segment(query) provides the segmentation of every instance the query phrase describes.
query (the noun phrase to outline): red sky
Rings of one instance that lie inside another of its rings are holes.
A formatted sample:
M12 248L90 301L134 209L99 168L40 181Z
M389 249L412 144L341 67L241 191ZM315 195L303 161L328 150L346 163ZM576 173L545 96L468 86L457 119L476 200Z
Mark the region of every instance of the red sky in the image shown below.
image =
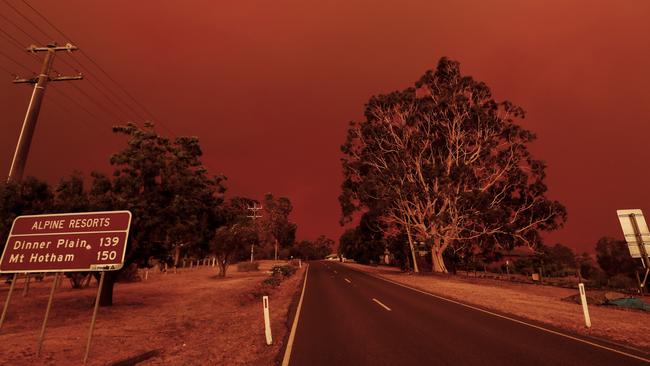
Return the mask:
M66 34L155 116L158 122L180 135L199 135L209 170L228 175L229 193L260 198L266 192L290 197L295 207L292 219L299 224L298 237L311 239L322 233L336 239L340 236L338 196L341 176L339 145L344 141L347 122L361 117L364 104L371 95L408 87L444 55L461 62L462 71L490 85L497 99L509 99L529 112L522 124L537 133L538 141L531 147L537 157L547 161L550 196L566 204L570 217L564 229L546 236L549 244L560 242L581 250L591 250L599 237L606 235L622 238L615 214L616 208L641 208L650 214L650 191L645 187L650 175L646 166L650 151L646 148L650 124L650 3L646 1L615 2L554 0L550 1L349 1L181 1L173 0L139 1L26 0ZM108 157L125 143L111 134L110 127L126 118L139 121L133 114L118 119L104 116L103 110L72 87L72 83L108 109L112 105L89 82L99 83L88 74L90 80L50 84L25 172L54 182L76 169L88 174L92 169L109 171ZM9 71L24 75L28 72L0 54L0 172L7 172L31 91L27 85L12 85ZM35 42L5 20L10 19L41 42L65 40L19 0L8 1L48 34L48 38L8 6L0 2L0 28L26 46ZM37 71L39 62L26 55L0 31L0 50L31 70ZM119 94L121 92L84 57L76 53L75 58ZM54 67L65 74L75 72L61 61L72 56L59 54ZM53 89L79 101L99 119L93 118Z

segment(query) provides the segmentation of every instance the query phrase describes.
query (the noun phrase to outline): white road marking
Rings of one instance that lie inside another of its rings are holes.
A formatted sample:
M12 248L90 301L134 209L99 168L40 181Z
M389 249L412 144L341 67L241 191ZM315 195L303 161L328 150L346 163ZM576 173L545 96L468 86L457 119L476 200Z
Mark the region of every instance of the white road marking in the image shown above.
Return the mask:
M642 357L602 345L563 333L549 329L536 325L486 310L454 300L443 297L402 284L398 282L394 281L374 275L368 274L369 275L376 278L411 290L417 292L439 299L481 312L518 323L524 325L546 332L596 347L626 356L635 359L648 363L650 363L650 359Z
M351 281L349 279L345 278L345 280L346 282L351 283Z
M282 366L288 366L290 360L292 348L295 337L297 326L298 323L306 285L308 272L309 270L309 266L307 266L302 291L294 319L291 329L282 363Z
M372 298L372 300L381 306L388 311L392 311L391 308L390 308L378 300L374 298Z

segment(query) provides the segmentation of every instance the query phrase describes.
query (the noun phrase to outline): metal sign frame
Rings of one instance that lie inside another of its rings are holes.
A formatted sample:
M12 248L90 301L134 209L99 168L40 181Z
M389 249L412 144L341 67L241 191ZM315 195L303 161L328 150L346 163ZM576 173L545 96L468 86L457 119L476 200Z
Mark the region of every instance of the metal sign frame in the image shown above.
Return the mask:
M637 279L639 283L640 292L643 294L650 270L650 260L648 256L650 252L650 231L641 210L639 209L625 209L621 210L616 210L630 254L632 258L640 258L645 271L642 281L637 270Z
M640 209L626 209L624 210L617 210L617 214L630 254L634 258L643 258L643 250L646 253L650 252L650 231L646 222L643 214Z

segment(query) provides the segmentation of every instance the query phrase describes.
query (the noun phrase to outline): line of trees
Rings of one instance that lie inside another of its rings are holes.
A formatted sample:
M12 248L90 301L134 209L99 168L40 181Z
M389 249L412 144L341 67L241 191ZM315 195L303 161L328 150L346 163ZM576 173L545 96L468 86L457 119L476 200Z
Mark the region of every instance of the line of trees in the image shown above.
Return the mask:
M546 277L553 277L578 276L592 286L597 287L610 287L628 289L637 288L637 271L643 274L641 261L633 259L630 255L627 244L624 240L619 240L609 237L601 237L595 245L595 257L588 253L577 254L570 248L562 244L551 246L542 245L535 254L512 261L512 272L528 275L541 269Z
M261 202L264 207L262 219L252 220L248 208L259 201L243 197L225 198L225 175L211 176L201 162L202 151L197 137L179 137L172 140L156 133L153 124L147 123L142 127L130 123L112 128L115 133L122 135L127 139L126 147L112 156L109 161L115 169L111 176L96 172L91 173L88 187L80 172L64 178L54 187L31 176L18 183L0 184L0 249L2 249L14 218L20 215L65 212L128 210L133 214L125 261L125 269L134 264L140 267L149 267L156 263L166 263L171 266L177 266L181 257L202 258L208 256L217 256L220 276L225 276L229 264L248 257L250 246L257 246L256 258L286 257L295 245L296 225L288 220L293 206L288 198L266 194ZM101 296L100 305L112 305L114 284L121 273L108 271ZM302 244L295 247L305 248Z
M407 245L406 250L398 249L399 254L406 251L415 267L417 245L422 242L429 248L433 272L448 272L444 257L468 254L477 251L488 253L523 245L535 247L541 243L540 232L561 228L567 217L565 206L546 197L545 164L533 157L528 148L536 136L515 122L525 116L521 108L508 101L496 102L487 85L461 73L458 62L442 57L435 71L429 70L413 86L401 91L371 97L365 108L364 119L350 124L345 142L342 146L344 177L340 198L343 225L358 219L360 224L341 238L343 249L364 246L368 255L383 251L387 243ZM379 245L385 246L371 249L370 244Z

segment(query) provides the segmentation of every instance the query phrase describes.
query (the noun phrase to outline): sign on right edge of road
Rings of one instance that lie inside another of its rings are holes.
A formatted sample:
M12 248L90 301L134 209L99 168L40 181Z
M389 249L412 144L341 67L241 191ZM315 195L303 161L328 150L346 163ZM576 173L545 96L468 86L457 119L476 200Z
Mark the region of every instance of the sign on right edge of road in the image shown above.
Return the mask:
M617 214L630 254L634 258L643 258L641 244L637 239L640 239L645 249L646 253L650 253L650 231L643 214L640 209L624 209L622 210L617 210Z

